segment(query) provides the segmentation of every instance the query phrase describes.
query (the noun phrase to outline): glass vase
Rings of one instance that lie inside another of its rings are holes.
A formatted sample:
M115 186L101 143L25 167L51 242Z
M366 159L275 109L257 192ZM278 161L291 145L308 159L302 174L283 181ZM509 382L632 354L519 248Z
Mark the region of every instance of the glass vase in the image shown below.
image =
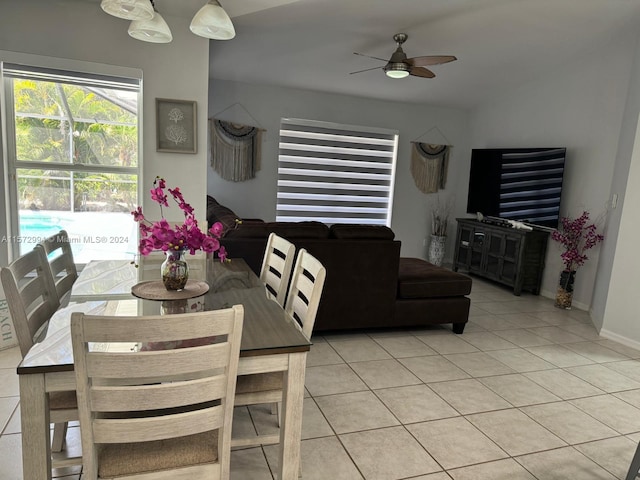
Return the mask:
M189 269L188 264L185 258L186 251L182 250L176 251L167 251L165 259L161 266L161 270L162 282L167 290L175 291L182 290L186 285L189 275Z
M556 295L555 306L564 309L571 309L575 277L576 271L571 271L565 270L561 273Z

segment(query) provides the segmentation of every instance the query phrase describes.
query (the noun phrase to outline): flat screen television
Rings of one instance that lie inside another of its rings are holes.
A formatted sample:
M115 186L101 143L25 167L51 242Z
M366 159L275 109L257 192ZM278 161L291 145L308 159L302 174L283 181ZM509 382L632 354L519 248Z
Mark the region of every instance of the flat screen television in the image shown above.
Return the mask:
M499 149L472 149L467 212L474 214L480 212L485 216L498 217L502 219L518 221L543 227L558 228L563 177L566 152L566 148L503 148Z

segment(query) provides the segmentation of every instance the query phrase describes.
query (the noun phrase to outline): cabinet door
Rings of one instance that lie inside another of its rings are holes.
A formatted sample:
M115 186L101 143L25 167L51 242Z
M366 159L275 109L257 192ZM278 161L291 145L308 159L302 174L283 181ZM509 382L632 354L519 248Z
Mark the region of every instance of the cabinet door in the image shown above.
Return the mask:
M472 226L459 224L458 228L455 261L454 269L462 268L470 272L481 272L483 264L484 234L482 231L478 231Z
M466 270L468 270L471 258L471 239L473 236L473 228L467 227L459 224L458 228L454 269L456 270L461 267Z
M481 272L483 267L483 261L486 236L483 231L477 231L475 228L472 233L471 240L470 256L469 269L470 272Z
M484 267L486 277L496 280L501 279L502 264L502 260L504 252L505 236L503 233L495 232L487 232L487 237L486 262Z
M513 284L515 283L519 267L518 266L518 261L522 239L522 237L508 234L504 236L504 250L502 258L502 265L499 274L499 278L503 281Z

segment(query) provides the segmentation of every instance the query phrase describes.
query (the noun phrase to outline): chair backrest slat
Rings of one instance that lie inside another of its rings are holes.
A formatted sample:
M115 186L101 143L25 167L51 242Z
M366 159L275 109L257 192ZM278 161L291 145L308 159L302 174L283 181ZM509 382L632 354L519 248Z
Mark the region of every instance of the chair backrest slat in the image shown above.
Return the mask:
M276 299L279 304L284 306L285 300L295 253L295 247L292 243L272 232L268 238L260 274L260 278L266 286L268 290Z
M135 363L131 361L130 353L90 352L87 357L87 375L116 379L120 378L143 377L167 377L173 375L180 375L194 372L194 365L216 365L228 357L229 344L225 343L206 345L201 347L183 348L172 350L168 354L163 351L144 351L138 357Z
M320 262L303 248L298 251L295 265L292 272L291 284L286 300L285 311L294 317L300 324L301 329L307 338L311 338L317 312L320 301L326 275L326 270Z
M61 229L59 232L43 240L37 244L35 248L42 248L48 261L60 303L65 306L68 303L71 289L78 276L76 265L75 265L71 246L67 232Z
M22 356L24 356L34 344L34 336L48 321L59 306L59 300L45 254L41 249L35 249L15 259L8 267L2 267L0 277Z
M226 376L221 374L216 376L180 382L170 382L149 385L144 389L135 390L125 386L112 385L108 386L93 386L90 395L92 408L100 412L118 411L123 404L129 404L131 410L163 409L175 406L206 402L210 396L218 396L223 397L226 386Z
M118 421L97 419L93 424L93 435L96 443L122 443L125 438L128 443L154 441L177 437L176 432L179 432L179 436L191 435L219 429L223 426L224 408L219 405L188 412L151 417L131 418Z
M146 342L176 341L222 335L226 335L235 323L235 319L223 317L216 321L209 324L201 322L194 322L186 315L171 315L173 329L166 331L159 329L158 316L125 316L107 317L111 319L108 323L101 316L86 316L84 322L86 335L96 342L109 343L122 343L130 342L132 338L137 338ZM163 320L165 316L160 316Z

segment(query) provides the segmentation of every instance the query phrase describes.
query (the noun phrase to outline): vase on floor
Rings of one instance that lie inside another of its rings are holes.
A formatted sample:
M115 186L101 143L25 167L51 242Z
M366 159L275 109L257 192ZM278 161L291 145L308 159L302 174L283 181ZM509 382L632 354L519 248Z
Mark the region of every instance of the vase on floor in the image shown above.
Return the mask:
M429 263L437 266L441 266L443 262L445 251L446 236L431 235L431 239L429 247L428 258Z
M165 259L161 266L161 270L162 282L167 290L175 291L182 290L186 285L189 275L189 267L185 257L187 252L184 250L178 250L176 251L167 251Z
M556 295L555 306L564 309L571 309L573 292L576 271L571 271L565 270L561 273Z

